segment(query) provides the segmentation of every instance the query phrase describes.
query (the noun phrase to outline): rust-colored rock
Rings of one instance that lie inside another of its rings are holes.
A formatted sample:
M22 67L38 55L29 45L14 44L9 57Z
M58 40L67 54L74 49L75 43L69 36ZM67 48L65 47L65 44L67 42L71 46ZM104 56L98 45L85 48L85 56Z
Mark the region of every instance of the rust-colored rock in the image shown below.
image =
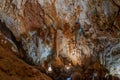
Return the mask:
M0 34L0 80L22 80L20 79L25 80L41 80L39 79L46 80L51 80L51 78L50 78L44 74L40 72L40 71L29 65L15 55L15 54L16 53L11 50L12 44L10 44L8 40L4 40L6 39L1 35ZM2 41L6 41L6 43L1 42Z
M99 71L100 69L101 68L97 65L103 65L111 72L109 73L119 77L120 75L120 69L119 65L120 65L119 53L120 45L120 21L119 23L120 15L120 1L118 0L0 0L0 24L4 24L6 26L2 25L0 31L1 29L3 34L7 32L9 34L9 32L13 35L14 39L10 39L13 43L18 42L20 43L20 51L18 48L18 52L22 51L23 52L22 56L27 60L28 60L30 64L40 65L41 66L47 60L46 64L49 64L49 62L57 57L57 58L61 58L63 59L60 63L64 63L65 59L67 59L69 63L70 63L75 66L78 65L84 65L88 66L96 61L100 62L98 64L94 64L94 68ZM4 29L5 26L8 29ZM15 44L16 47L19 44ZM16 50L13 47L12 50ZM18 54L19 57L22 54ZM56 61L52 63L56 63L57 59ZM11 36L12 35L7 35L7 36Z
M27 1L24 6L23 8L24 10L24 16L26 16L22 18L24 19L22 19L24 23L24 26L22 27L26 28L26 31L30 31L28 30L32 31L36 30L44 26L44 14L45 16L44 11L41 7L39 3L32 3L29 1Z

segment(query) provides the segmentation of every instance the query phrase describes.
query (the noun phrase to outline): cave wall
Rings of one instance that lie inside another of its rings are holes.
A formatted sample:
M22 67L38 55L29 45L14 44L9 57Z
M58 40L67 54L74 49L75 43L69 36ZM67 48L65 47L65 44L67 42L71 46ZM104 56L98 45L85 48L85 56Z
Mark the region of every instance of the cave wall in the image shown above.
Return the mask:
M6 24L6 25L9 29L14 35L17 41L20 41L29 58L31 58L33 63L37 64L41 64L51 56L54 57L54 56L59 57L59 56L66 57L71 60L73 64L84 64L86 58L93 56L92 57L90 61L98 60L110 70L111 74L113 74L120 75L120 67L119 69L120 64L119 59L120 39L120 20L119 22L120 16L120 12L119 14L120 6L120 1L118 0L0 0L0 20Z

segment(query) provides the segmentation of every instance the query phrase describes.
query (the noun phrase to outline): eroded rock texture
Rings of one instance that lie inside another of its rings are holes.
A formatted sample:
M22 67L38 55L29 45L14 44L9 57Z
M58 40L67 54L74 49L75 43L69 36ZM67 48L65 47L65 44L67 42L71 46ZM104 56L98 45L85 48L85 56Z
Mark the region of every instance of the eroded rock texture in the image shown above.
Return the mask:
M111 74L119 77L120 75L120 58L119 60L120 54L119 55L120 47L120 15L119 10L120 12L120 1L118 0L0 0L0 18L1 22L5 23L8 29L11 31L15 38L17 42L21 43L21 47L17 47L19 52L19 48L23 53L25 50L25 53L27 60L34 64L44 64L44 61L47 61L48 63L52 63L51 59L56 58L65 58L71 63L74 65L79 64L77 65L82 65L86 64L87 65L97 60L102 64L109 70ZM12 42L15 43L15 41Z
M17 52L15 48L7 39L8 38L5 38L0 32L0 80L53 80L47 76L39 71L40 70L35 69L34 67L27 64L22 60L15 56L17 55L14 55L18 53Z

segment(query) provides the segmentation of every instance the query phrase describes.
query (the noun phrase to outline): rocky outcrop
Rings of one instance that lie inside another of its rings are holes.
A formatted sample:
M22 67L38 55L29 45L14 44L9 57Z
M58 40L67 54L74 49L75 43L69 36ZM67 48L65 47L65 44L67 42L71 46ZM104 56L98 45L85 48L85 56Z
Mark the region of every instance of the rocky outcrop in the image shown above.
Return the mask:
M38 70L24 62L24 61L17 57L16 56L15 54L17 54L15 47L0 33L0 80L42 80L40 79L45 80L53 80L47 76L46 75L42 73Z
M51 60L56 57L59 58L67 58L68 62L72 63L74 65L79 64L77 65L81 65L86 64L87 65L97 60L107 67L109 69L110 73L118 76L120 75L119 64L119 59L120 29L120 22L119 24L120 12L119 14L120 7L119 0L13 0L7 1L9 0L3 0L5 1L0 0L0 19L2 23L5 23L7 28L11 31L15 38L17 42L20 42L22 49L21 49L23 53L24 50L26 55L27 53L27 60L34 64L44 64L44 61L48 61L48 63L51 63ZM85 62L88 61L88 64ZM15 41L12 42L15 43ZM19 48L21 47L16 47ZM91 60L86 60L89 59Z

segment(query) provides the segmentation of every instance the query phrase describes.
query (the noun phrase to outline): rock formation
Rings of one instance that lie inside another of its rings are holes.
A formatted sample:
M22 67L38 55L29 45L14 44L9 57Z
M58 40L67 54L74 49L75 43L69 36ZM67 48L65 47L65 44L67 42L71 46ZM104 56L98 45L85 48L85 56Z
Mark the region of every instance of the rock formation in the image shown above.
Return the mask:
M15 56L17 55L14 55L18 53L17 52L15 48L15 46L14 46L0 33L0 80L52 80L52 79L46 76L46 75L42 73L38 70L32 66L29 65L22 60Z
M10 41L13 46L14 44L14 51L18 53L16 55L28 63L34 65L38 65L37 67L41 66L45 69L46 69L50 66L48 65L54 66L59 69L60 66L64 66L70 64L74 66L78 65L81 66L88 66L97 62L106 67L105 68L109 71L111 75L119 77L120 75L120 58L119 60L120 54L120 4L120 0L0 0L0 30L5 37Z

